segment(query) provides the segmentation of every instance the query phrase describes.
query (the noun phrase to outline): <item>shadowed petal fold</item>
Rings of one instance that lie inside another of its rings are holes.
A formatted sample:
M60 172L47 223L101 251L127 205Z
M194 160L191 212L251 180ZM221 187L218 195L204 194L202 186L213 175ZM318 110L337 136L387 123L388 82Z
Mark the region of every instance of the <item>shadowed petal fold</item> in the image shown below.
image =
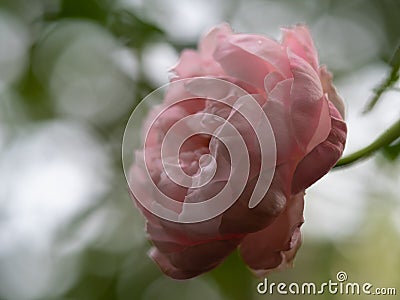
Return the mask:
M299 235L299 228L303 222L304 193L300 193L288 199L285 209L279 217L271 224L264 229L254 233L248 234L244 239L240 246L240 252L247 265L254 270L264 270L276 268L281 264L284 258L284 252L289 251L296 246Z

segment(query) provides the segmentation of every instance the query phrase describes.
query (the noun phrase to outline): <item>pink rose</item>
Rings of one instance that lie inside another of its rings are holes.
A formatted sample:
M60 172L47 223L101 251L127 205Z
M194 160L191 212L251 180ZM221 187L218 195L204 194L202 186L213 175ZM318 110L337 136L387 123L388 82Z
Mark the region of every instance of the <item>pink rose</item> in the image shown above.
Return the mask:
M332 77L325 67L319 67L317 53L308 29L303 25L283 29L283 38L281 43L260 35L235 34L226 23L214 28L200 40L198 50L184 50L177 65L172 69L173 77L162 104L152 108L143 126L144 148L136 153L136 159L129 172L131 195L146 218L147 234L153 245L149 254L165 274L175 279L188 279L215 268L237 247L246 264L257 273L261 274L273 269L286 267L291 264L301 243L300 227L303 222L303 210L305 189L326 174L335 164L342 154L346 138L346 125L344 121L344 106L332 83ZM217 206L200 206L206 199L218 199ZM199 205L197 210L190 210L190 204ZM215 215L219 207L227 208ZM164 202L167 197L177 201ZM201 219L204 213L211 217Z

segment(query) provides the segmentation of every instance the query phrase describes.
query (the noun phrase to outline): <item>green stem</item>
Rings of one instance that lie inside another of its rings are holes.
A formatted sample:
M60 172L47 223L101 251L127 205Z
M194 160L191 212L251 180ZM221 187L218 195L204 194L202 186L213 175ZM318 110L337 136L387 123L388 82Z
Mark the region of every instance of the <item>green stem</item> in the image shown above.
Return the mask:
M374 90L374 95L370 101L368 103L365 108L363 112L366 113L372 110L375 106L381 97L384 92L393 87L393 86L398 80L400 76L399 72L400 70L400 45L396 50L390 62L392 69L389 75L385 78L383 82L377 86Z
M334 168L346 166L351 164L355 162L366 158L370 156L375 152L380 149L390 144L394 141L400 137L400 119L396 122L381 135L373 142L371 144L360 150L340 159Z

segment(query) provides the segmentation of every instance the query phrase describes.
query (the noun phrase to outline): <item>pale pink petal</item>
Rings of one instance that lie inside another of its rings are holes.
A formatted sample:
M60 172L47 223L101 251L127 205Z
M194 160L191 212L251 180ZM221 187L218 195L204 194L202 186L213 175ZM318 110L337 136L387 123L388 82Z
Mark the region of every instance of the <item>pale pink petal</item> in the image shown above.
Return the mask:
M187 81L185 80L174 81L170 83L166 92L163 104L163 108L173 105L177 105L185 109L188 114L192 114L201 110L204 109L206 103L205 99L201 99L194 95L187 89L186 85Z
M274 71L279 72L282 76L287 77L291 76L289 65L286 53L278 43L274 41L258 35L250 35L238 34L229 36L220 43L216 49L214 57L222 66L225 72L229 75L251 84L259 88L264 88L264 79L267 74Z
M298 25L292 28L282 28L283 34L283 38L282 45L289 48L292 51L305 60L313 67L315 71L318 71L318 56L310 33L307 27L303 25Z
M210 57L204 57L198 52L194 50L184 50L181 55L177 65L170 69L171 77L171 81L175 81L175 80L194 77L199 76L211 75L216 76L224 75L223 71L218 63L214 62L216 61Z
M274 89L277 84L285 79L279 72L278 72L275 71L268 74L267 75L264 80L264 84L265 92L268 94Z
M293 74L294 79L294 83L292 91L293 96L292 99L293 102L300 101L313 102L317 101L322 98L323 93L323 89L317 72L303 59L294 53L289 50L288 54L291 70Z
M166 133L170 128L173 125L179 120L185 117L189 114L185 108L184 103L184 101L179 103L168 106L161 113L156 121L158 126L162 131Z
M176 66L172 67L170 71L173 75L173 79L178 79L190 77L195 76L200 76L202 73L202 65L201 63L202 59L198 52L194 50L184 50L181 54L180 58Z
M332 74L327 70L325 66L322 66L319 71L324 93L328 94L329 101L333 103L336 108L339 112L343 120L345 117L345 105L343 100L337 92L337 91L332 82L333 78Z
M261 58L273 67L278 72L282 75L289 78L291 74L288 60L287 55L285 50L279 43L274 40L260 35L242 34L238 34L229 37L229 41L234 45L252 54L257 57Z
M201 40L199 44L199 50L201 54L205 57L212 57L213 54L218 44L221 40L227 36L232 35L233 33L232 29L228 23L223 23L211 29Z
M185 83L186 89L193 95L200 98L206 98L219 101L226 103L225 100L234 97L236 98L246 94L246 91L239 87L233 84L226 80L213 77L201 77L189 80Z

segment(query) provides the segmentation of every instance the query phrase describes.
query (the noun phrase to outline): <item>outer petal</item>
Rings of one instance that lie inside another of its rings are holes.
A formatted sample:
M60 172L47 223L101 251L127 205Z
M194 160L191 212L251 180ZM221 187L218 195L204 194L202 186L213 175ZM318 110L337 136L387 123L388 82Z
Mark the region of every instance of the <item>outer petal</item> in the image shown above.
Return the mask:
M306 61L293 53L289 53L289 58L294 80L290 95L291 104L290 111L292 119L292 124L298 145L307 153L313 149L317 145L326 139L330 131L330 124L328 103L323 96L323 92L320 80L317 74Z
M260 231L247 235L244 239L240 246L240 251L243 258L250 268L257 270L263 270L275 268L281 264L284 257L283 252L288 251L296 246L299 235L299 228L303 222L304 193L299 193L289 199L285 210L271 225Z
M201 58L197 51L193 50L184 50L181 54L180 58L176 66L172 67L170 71L173 75L173 79L185 78L193 76L200 76L202 73Z
M290 244L292 248L290 250L284 251L282 252L283 258L282 262L281 263L278 267L278 269L284 269L293 265L293 262L296 254L301 245L302 241L302 237L300 229L300 227L298 227L293 234L291 239Z
M319 179L329 171L336 163L341 156L343 152L345 145L347 130L345 122L342 119L339 113L334 106L330 102L331 126L331 131L327 139L310 152L299 164L294 175L292 185L292 192L296 193L308 187Z
M185 50L183 51L177 64L170 71L172 74L172 80L201 76L209 76L213 75L216 76L223 75L223 71L218 63L217 64L212 56L219 41L227 36L232 34L232 30L228 24L224 23L215 27L201 39L198 46L199 50L198 51L192 50Z
M284 77L291 77L287 56L281 45L274 41L263 36L255 35L238 34L229 36L218 45L214 54L214 58L219 62L227 74L262 89L264 88L264 79L268 73L276 71L280 73Z
M324 92L328 94L329 101L332 102L340 114L343 119L345 118L345 105L343 100L337 92L332 82L333 77L331 73L327 70L325 66L322 66L319 73L320 75L321 80Z
M210 57L211 58L217 46L220 41L221 40L227 36L232 35L233 33L232 29L228 23L223 23L211 29L201 40L199 44L199 50L202 55L206 57Z
M237 247L241 240L241 238L236 239L222 240L217 240L205 243L182 248L180 252L164 253L160 252L160 250L153 248L149 251L149 256L157 263L164 273L173 278L178 279L186 279L197 276L214 268L218 265Z
M293 248L287 251L283 251L281 252L282 256L282 261L280 265L275 268L271 269L259 270L253 270L253 272L257 276L262 277L260 276L265 276L269 273L279 270L283 270L287 268L289 268L293 266L294 258L302 243L302 239L300 229L299 227L295 232L292 237L291 243L294 244Z
M277 164L294 159L301 160L303 156L328 137L330 127L330 123L328 101L324 99L322 89L317 75L313 69L302 59L298 57L294 57L292 62L294 78L288 79L278 82L268 95L268 100L263 108L273 128L276 139L278 159Z
M313 67L315 71L318 71L318 59L317 52L314 45L311 35L307 27L303 25L298 25L292 28L282 28L283 33L283 37L282 44L287 47L297 55L301 57L309 63Z
M172 82L174 80L193 77L200 76L218 76L223 75L223 71L219 65L210 57L204 57L198 52L194 50L184 50L182 53L178 62L170 71L172 75L171 78Z

